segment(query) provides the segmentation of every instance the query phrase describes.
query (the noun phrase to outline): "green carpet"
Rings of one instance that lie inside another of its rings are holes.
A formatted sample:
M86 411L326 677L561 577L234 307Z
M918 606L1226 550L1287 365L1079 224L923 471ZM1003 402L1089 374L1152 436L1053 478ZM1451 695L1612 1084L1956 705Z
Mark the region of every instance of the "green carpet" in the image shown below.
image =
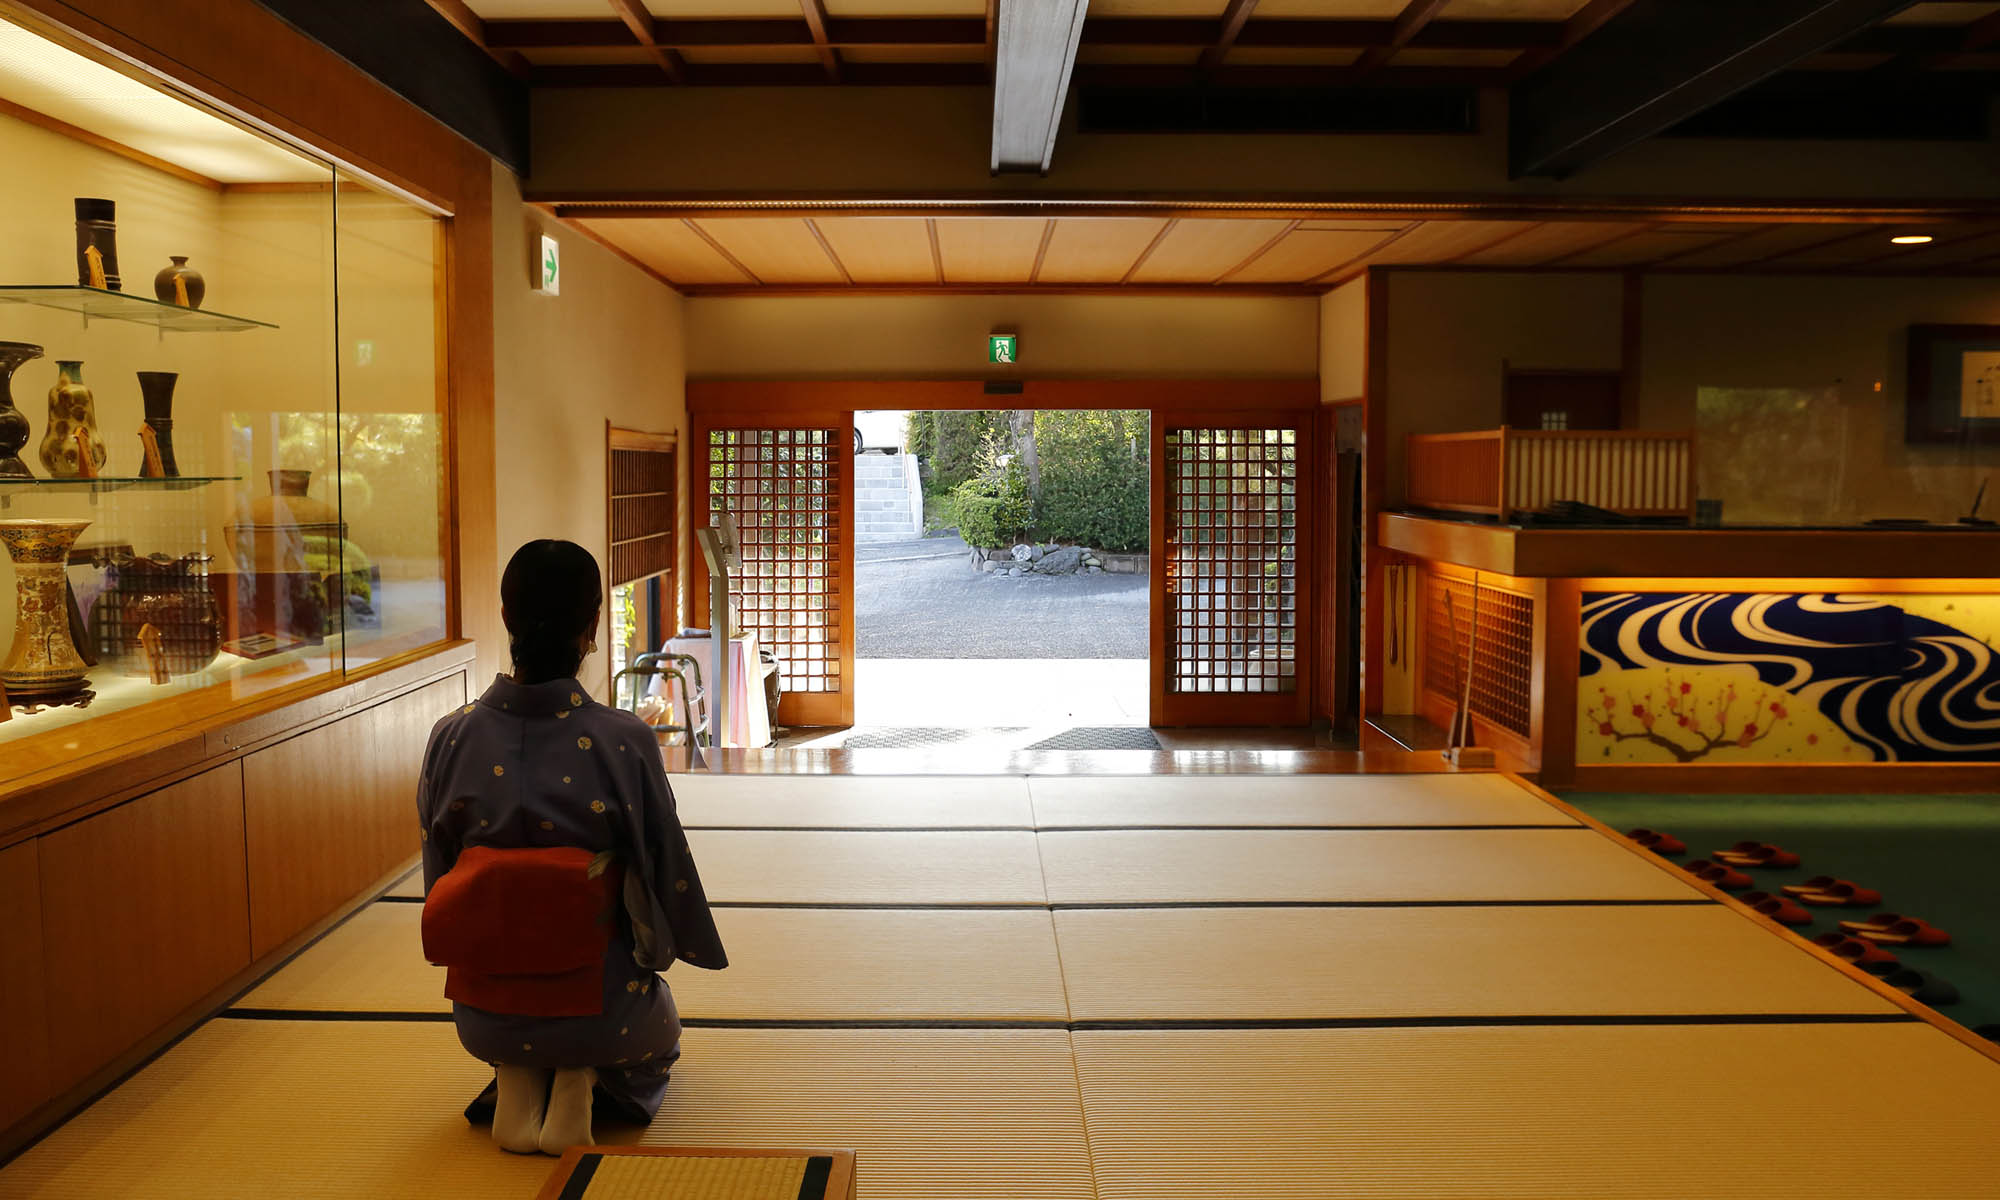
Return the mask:
M1703 796L1567 793L1562 798L1621 832L1641 826L1662 831L1686 841L1689 852L1673 861L1688 862L1741 840L1773 842L1802 856L1799 868L1749 870L1757 889L1767 891L1823 873L1881 891L1883 904L1869 909L1814 909L1815 923L1799 930L1807 936L1838 929L1838 922L1884 910L1920 917L1952 933L1953 945L1933 948L1890 948L1907 965L1928 971L1956 985L1963 1000L1938 1011L1969 1027L2000 1023L2000 862L2000 796L1789 796L1733 795Z

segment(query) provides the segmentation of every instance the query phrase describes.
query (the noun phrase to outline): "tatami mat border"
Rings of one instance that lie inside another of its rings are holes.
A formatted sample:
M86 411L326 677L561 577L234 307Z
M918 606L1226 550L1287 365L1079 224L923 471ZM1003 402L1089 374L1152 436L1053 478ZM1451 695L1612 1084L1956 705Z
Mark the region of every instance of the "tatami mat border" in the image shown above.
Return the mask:
M940 826L814 826L685 824L682 828L689 832L856 833L971 833L1024 832L1055 835L1077 833L1127 832L1269 832L1304 831L1363 832L1502 831L1571 832L1586 830L1586 826L1514 823L1431 824L1388 825L1382 824L1286 824L1116 824L1049 826L1031 825Z
M710 908L826 910L925 911L1073 911L1102 910L1288 908L1333 909L1360 908L1559 907L1659 907L1715 905L1722 902L1706 897L1683 898L1469 899L1361 901L1350 900L1133 901L959 903L949 902L918 903L765 901L709 901ZM376 902L422 904L422 897L382 896Z

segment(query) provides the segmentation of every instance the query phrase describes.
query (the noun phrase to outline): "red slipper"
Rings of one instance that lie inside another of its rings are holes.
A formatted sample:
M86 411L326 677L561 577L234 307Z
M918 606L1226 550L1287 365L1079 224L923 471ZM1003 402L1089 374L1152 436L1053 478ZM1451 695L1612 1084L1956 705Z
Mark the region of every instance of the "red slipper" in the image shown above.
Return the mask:
M1811 924L1814 918L1807 910L1790 900L1778 897L1770 897L1753 906L1755 911L1788 926L1799 926Z
M1872 915L1864 919L1854 920L1844 920L1838 923L1842 929L1852 932L1864 930L1881 930L1902 920L1910 919L1901 914L1885 912Z
M1840 880L1816 891L1796 894L1798 899L1809 905L1862 907L1876 905L1882 902L1882 896L1878 891L1860 887L1847 880Z
M1715 852L1711 857L1734 866L1790 868L1800 865L1800 857L1773 844L1748 842L1739 842L1727 849Z
M1828 950L1835 955L1858 965L1876 963L1894 964L1898 961L1894 955L1868 942L1838 933L1829 932L1813 939L1814 944Z
M1817 892L1828 886L1840 882L1836 877L1821 875L1812 877L1799 883L1784 885L1778 890L1788 895L1798 896L1811 892Z
M1737 891L1751 888L1753 881L1749 876L1725 866L1716 864L1707 860L1697 860L1685 865L1684 869L1696 877L1725 891Z
M1950 944L1951 938L1948 933L1918 918L1905 918L1887 926L1877 929L1866 929L1855 931L1855 936L1873 943L1891 945L1937 946Z
M1629 831L1626 835L1629 839L1659 854L1670 856L1685 853L1687 848L1684 842L1665 833L1642 828Z

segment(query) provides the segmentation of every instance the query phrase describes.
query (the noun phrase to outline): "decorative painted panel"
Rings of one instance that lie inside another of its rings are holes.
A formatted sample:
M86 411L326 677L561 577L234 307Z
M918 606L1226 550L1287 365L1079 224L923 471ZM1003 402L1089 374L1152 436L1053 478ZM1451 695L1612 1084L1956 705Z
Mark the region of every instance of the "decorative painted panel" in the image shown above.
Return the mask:
M1578 765L1617 763L2000 762L2000 595L1919 595L1625 592L1582 596L1577 751Z

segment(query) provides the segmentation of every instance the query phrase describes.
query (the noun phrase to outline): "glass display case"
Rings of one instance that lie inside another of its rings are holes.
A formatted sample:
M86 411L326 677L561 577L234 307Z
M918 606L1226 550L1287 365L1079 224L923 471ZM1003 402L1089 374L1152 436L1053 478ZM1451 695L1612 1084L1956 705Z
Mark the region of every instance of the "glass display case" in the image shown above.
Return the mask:
M143 732L216 715L280 688L332 678L442 640L448 626L440 219L419 205L41 32L0 17L0 549L0 681L8 694L0 734L0 782Z

